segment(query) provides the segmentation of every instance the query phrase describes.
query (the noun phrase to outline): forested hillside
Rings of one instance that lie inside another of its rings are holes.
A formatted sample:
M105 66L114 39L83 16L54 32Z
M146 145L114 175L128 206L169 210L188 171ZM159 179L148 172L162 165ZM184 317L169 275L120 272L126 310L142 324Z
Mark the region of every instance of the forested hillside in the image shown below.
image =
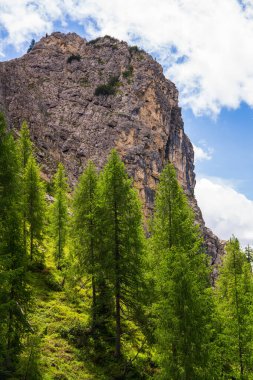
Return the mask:
M181 380L253 379L253 312L252 253L249 247L246 253L241 250L238 240L234 237L228 242L216 283L212 287L210 262L200 230L185 194L178 182L174 165L168 162L159 177L159 183L156 189L153 215L148 219L144 216L142 204L117 150L111 150L102 169L98 170L92 161L88 161L74 189L70 186L62 161L56 162L58 168L51 181L44 182L36 158L36 149L31 142L27 123L23 123L19 136L15 140L7 127L3 113L0 117L0 373L0 379L150 379Z

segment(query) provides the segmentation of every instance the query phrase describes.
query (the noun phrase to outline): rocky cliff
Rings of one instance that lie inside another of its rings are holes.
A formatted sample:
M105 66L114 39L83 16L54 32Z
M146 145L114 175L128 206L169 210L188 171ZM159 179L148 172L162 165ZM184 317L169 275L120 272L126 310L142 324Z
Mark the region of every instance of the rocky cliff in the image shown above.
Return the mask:
M18 133L22 120L27 120L30 127L32 137L37 147L37 153L45 175L49 177L54 171L58 161L62 160L68 171L71 181L75 182L89 158L93 160L101 168L111 148L115 146L123 159L144 203L146 214L152 210L155 189L161 169L168 160L174 163L180 183L183 187L196 214L196 220L200 223L212 262L217 262L222 251L222 247L217 237L205 227L201 212L194 197L195 176L194 171L194 155L192 145L184 131L181 110L178 105L178 92L174 84L165 78L161 66L149 55L143 51L107 36L88 42L74 33L65 34L54 33L41 39L30 52L18 59L0 63L0 110L5 112L10 126Z

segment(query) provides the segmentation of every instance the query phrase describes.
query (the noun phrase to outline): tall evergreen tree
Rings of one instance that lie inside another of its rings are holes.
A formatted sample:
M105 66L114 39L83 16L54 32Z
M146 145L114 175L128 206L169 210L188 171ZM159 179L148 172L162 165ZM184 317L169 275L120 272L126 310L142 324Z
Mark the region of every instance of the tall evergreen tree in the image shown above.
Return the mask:
M20 137L18 141L19 153L19 154L21 161L21 165L23 169L26 167L29 157L32 155L33 151L33 146L30 138L30 134L28 126L26 122L23 122L21 128L20 133Z
M24 199L25 214L27 219L27 223L29 231L29 235L30 247L29 251L30 255L30 259L32 260L35 252L35 247L39 245L42 241L42 234L45 216L45 192L42 180L41 181L39 168L33 156L30 156L27 163L25 170L24 179L24 187L25 201Z
M123 313L128 314L128 318L132 318L137 315L140 306L139 297L139 292L142 285L142 272L143 236L141 206L136 192L132 187L132 183L128 176L123 163L120 159L116 151L112 150L107 163L104 168L99 185L101 214L100 215L103 231L101 231L101 249L100 253L103 259L103 266L105 274L111 289L111 296L114 301L115 309L112 316L114 320L115 330L115 357L120 357L121 353L121 338L123 329L122 318Z
M211 291L209 283L209 271L207 265L207 257L203 252L203 244L198 226L195 225L193 213L189 206L185 195L177 182L175 169L172 164L168 164L161 174L155 202L152 243L154 275L157 283L156 296L158 300L156 306L157 318L156 339L161 371L160 377L164 379L212 379L210 360L209 353L212 349L210 342L211 333L212 307Z
M223 376L229 376L238 379L249 379L252 374L253 356L253 288L251 268L244 253L240 250L239 241L233 237L227 245L225 254L216 286L218 315L221 322L221 327L220 342L222 350L223 368Z
M62 262L64 258L64 253L66 242L67 235L68 213L67 191L68 189L67 178L65 173L64 166L60 163L56 174L54 178L54 201L52 207L52 232L54 243L54 255L56 264L58 269L60 269Z
M22 335L28 326L27 317L27 306L29 299L29 295L27 290L26 271L26 254L23 246L22 227L22 206L21 202L22 198L20 169L16 146L13 137L7 132L5 120L3 114L0 114L0 377L4 379L9 377L14 370L18 354L21 348L21 341Z
M30 138L30 134L28 126L26 122L23 122L21 128L20 133L20 137L18 141L19 155L20 162L21 166L21 170L23 179L24 182L24 179L25 169L28 162L29 157L33 154L33 148L32 143ZM24 247L26 251L27 249L27 223L26 208L24 202L23 203L23 213L22 211L23 217L22 215L23 223L23 233ZM22 196L23 202L25 199L25 194L23 194L23 198ZM24 187L22 187L24 193Z
M252 273L253 257L253 249L248 245L245 249L245 253L247 260L251 265L251 271Z
M97 213L98 202L97 193L97 187L98 175L95 166L90 160L87 166L80 178L74 194L73 209L73 231L75 251L81 273L90 276L91 280L92 298L92 327L95 328L97 324L97 289L100 270L97 245L98 235L98 227L100 222Z

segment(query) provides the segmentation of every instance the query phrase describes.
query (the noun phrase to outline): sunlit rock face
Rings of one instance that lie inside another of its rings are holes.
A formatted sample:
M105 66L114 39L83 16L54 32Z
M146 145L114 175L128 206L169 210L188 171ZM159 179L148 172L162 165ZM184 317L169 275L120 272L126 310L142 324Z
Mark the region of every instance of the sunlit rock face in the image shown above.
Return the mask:
M110 150L115 147L123 159L143 202L146 217L152 212L155 192L160 172L169 159L176 167L178 179L182 186L196 215L196 220L201 226L209 254L213 263L218 262L223 250L218 238L205 227L201 212L194 197L195 178L194 169L194 156L192 144L184 132L181 110L178 105L178 92L174 84L164 77L162 67L148 54L108 36L89 42L74 33L65 34L53 33L37 42L31 52L18 59L0 63L0 109L5 112L10 126L17 135L23 120L27 120L45 178L50 177L54 171L58 162L62 161L66 167L71 183L75 183L88 159L92 159L100 169L103 165ZM97 87L105 83L113 95L96 94Z

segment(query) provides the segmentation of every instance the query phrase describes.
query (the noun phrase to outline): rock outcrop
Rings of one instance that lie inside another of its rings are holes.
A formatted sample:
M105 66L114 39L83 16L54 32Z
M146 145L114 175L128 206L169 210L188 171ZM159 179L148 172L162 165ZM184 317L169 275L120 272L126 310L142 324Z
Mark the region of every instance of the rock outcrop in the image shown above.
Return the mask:
M5 112L10 126L18 133L22 120L27 120L31 131L31 135L37 147L37 152L44 174L50 177L58 161L63 161L69 174L70 179L74 183L89 158L95 161L98 167L102 167L111 148L115 146L123 159L144 203L147 214L152 210L155 190L160 171L168 160L174 163L179 180L196 214L196 220L200 223L212 262L217 262L222 252L222 246L217 237L205 227L201 212L194 197L195 176L194 171L194 156L192 144L184 132L181 110L178 105L178 92L174 84L164 77L162 67L149 55L143 51L107 36L88 42L74 33L65 34L54 33L41 39L29 53L20 58L0 63L0 110Z

